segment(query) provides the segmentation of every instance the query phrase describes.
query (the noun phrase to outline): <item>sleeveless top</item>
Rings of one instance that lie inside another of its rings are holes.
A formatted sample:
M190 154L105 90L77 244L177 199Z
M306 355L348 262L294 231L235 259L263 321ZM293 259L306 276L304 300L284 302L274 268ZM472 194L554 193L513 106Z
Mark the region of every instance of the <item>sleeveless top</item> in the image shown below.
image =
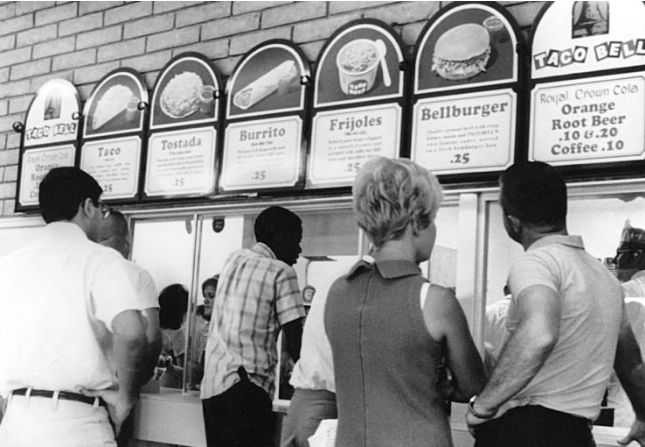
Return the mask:
M421 287L425 281L418 266L408 261L388 261L371 264L360 260L348 274L336 280L330 289L325 311L325 328L332 348L338 408L338 422L336 447L452 447L448 414L444 411L444 402L437 389L438 369L443 359L442 346L429 335L424 319L419 298Z

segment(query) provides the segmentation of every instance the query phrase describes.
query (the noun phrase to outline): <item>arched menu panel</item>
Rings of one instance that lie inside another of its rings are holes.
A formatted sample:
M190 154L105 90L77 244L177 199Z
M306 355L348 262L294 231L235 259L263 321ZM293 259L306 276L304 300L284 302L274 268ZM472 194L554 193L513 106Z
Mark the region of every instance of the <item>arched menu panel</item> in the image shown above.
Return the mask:
M414 89L412 119L411 158L432 171L449 179L484 178L504 169L514 162L521 137L516 131L518 122L522 117L520 96L521 92L520 48L517 37L517 26L512 17L500 6L492 4L456 2L441 10L424 28L415 47Z
M351 22L337 30L326 43L316 64L315 87L311 145L307 173L307 188L316 188L350 186L364 161L375 156L400 157L407 133L403 127L403 111L405 107L405 88L406 80L402 48L398 35L387 25L377 20L363 19Z
M550 163L579 175L600 173L605 176L642 170L645 157L645 29L645 7L641 1L627 0L618 2L600 1L595 2L563 0L546 5L539 15L531 34L531 78L529 84L531 91L529 158Z
M122 68L113 71L106 75L95 88L85 105L83 116L83 141L80 159L80 167L94 177L104 189L103 199L107 201L130 201L138 199L141 160L145 138L146 112L148 108L148 92L143 79L139 73L129 68Z
M291 41L275 39L256 46L241 60L227 84L227 100L225 141L221 164L220 187L221 192L237 192L300 189L303 184L304 171L310 78L310 70L303 53Z
M148 142L143 199L167 199L183 197L203 197L215 193L217 182L217 153L219 147L222 87L221 77L208 58L198 53L183 53L172 59L162 71L155 85L152 99L150 119L150 134Z
M77 90L69 81L62 79L55 79L47 82L40 87L35 97L31 102L27 112L25 125L16 125L18 131L22 132L20 156L18 171L18 181L15 207L16 211L25 211L38 209L38 189L41 181L51 168L65 166L74 166L76 161L79 132L80 103Z

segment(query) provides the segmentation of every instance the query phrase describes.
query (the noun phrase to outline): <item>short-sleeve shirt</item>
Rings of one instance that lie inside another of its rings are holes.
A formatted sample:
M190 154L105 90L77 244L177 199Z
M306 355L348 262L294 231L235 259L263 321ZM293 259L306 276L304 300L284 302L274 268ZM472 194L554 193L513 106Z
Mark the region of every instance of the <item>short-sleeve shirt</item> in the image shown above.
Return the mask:
M560 330L557 342L542 367L528 384L514 399L524 404L537 405L593 420L599 415L601 402L611 376L622 315L623 296L620 284L602 264L586 252L580 236L546 236L532 244L525 253L515 259L509 273L508 283L512 297L507 316L507 329L512 333L519 323L517 315L518 297L527 287L538 285L547 287L555 291L561 302Z
M108 334L114 317L126 310L139 310L137 294L123 266L123 259L118 252L90 241L80 227L70 222L54 222L46 226L43 237L0 259L0 311L3 321L0 325L0 350L5 360L0 363L0 389L4 392L25 387L52 390L79 391L83 389L105 389L117 383L115 372L110 366L107 345L100 342L98 334Z
M251 381L273 395L276 365L278 356L276 342L281 327L306 315L295 270L287 264L277 259L267 244L257 243L251 248L238 250L229 256L221 273L213 306L213 314L206 347L204 374L201 386L201 398L206 399L222 393L239 381L237 370L241 365L245 368Z
M153 308L159 308L159 303L157 289L154 280L149 272L139 265L128 260L124 260L125 267L130 279L135 287L137 292L140 304L140 310L143 310Z
M331 346L325 331L324 322L325 307L327 295L322 293L314 298L304 325L300 358L296 363L289 383L295 388L311 390L324 390L335 392L335 387Z
M622 287L625 295L625 297L645 297L645 271L640 271L633 275L629 281L622 283Z

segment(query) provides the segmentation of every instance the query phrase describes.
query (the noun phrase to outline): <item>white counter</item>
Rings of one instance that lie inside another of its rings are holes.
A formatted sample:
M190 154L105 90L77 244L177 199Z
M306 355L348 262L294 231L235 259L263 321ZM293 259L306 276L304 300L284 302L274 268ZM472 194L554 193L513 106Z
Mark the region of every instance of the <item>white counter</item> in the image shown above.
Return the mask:
M182 394L181 390L175 389L162 388L158 394L142 393L138 404L135 410L135 425L134 438L138 440L192 447L206 447L204 423L201 402L198 392L187 394ZM608 447L618 446L616 440L626 435L628 429L624 428L593 427L594 436L598 447ZM452 421L453 438L455 447L472 447L473 441L464 423ZM286 406L282 404L274 404L274 411L281 413L286 412Z

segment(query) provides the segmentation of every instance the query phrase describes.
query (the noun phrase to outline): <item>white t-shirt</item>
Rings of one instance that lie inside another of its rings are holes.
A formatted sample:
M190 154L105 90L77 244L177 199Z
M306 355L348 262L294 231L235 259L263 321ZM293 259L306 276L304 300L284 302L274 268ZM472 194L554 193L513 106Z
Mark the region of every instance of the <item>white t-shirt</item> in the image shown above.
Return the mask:
M586 252L580 236L546 236L532 244L526 252L515 259L510 271L508 283L512 297L507 316L507 327L511 334L519 322L517 314L518 297L525 288L536 285L549 287L556 292L561 301L560 329L558 339L545 362L530 382L513 398L524 404L537 405L593 420L598 416L602 399L612 372L622 313L623 295L618 282L604 266Z
M311 390L324 390L335 392L335 387L331 347L325 331L324 322L325 305L327 298L326 294L317 294L313 300L304 325L300 358L296 363L289 383L295 388Z
M150 273L142 267L135 263L124 259L125 267L132 283L135 287L138 294L140 305L140 310L143 310L151 308L159 308L159 303L156 285Z
M107 359L111 338L103 335L110 333L113 318L125 310L139 309L137 294L125 270L122 257L114 250L89 241L79 226L69 222L57 222L47 225L43 237L0 259L0 313L3 321L0 325L0 350L4 359L0 364L0 390L5 391L31 386L37 389L79 391L83 389L105 389L117 383L116 376Z

